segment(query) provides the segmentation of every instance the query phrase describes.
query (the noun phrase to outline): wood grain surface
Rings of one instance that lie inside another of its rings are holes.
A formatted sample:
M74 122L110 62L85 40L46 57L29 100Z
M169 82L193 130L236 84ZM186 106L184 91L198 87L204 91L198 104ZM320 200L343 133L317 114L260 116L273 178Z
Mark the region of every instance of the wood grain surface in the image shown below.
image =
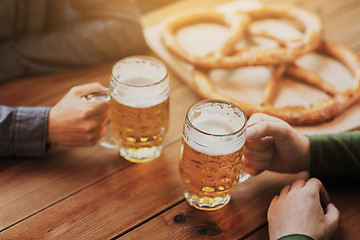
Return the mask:
M205 212L194 209L184 200L183 189L178 172L178 161L180 154L180 143L185 114L189 106L201 99L170 70L171 86L170 109L170 127L164 141L164 148L161 157L151 162L142 164L133 164L120 157L117 150L103 148L99 146L75 148L53 145L44 159L19 159L15 158L1 159L0 164L0 239L252 239L268 239L266 214L270 201L285 186L299 178L308 179L306 171L298 174L281 174L266 172L238 185L233 192L230 203L222 209L214 212ZM108 87L112 62L98 67L40 77L19 79L0 84L0 104L14 106L54 105L72 86L97 81ZM320 15L325 24L325 35L329 40L341 43L360 54L360 2L355 0L267 0L264 3L285 2L304 7ZM325 185L329 192L331 198L341 213L340 226L333 239L357 240L360 235L360 194L358 183L341 180L325 179ZM165 16L184 9L226 2L213 0L173 1L164 8L147 13L144 17L145 27L157 23ZM157 56L150 51L148 55Z

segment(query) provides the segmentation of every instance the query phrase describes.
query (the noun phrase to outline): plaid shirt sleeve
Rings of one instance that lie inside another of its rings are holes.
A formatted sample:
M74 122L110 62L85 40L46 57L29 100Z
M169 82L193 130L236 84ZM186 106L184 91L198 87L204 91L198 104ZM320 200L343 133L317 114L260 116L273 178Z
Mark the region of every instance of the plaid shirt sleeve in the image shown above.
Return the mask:
M45 156L46 152L48 129L48 120L50 108L46 106L28 107L11 107L0 105L0 157L8 157L12 156L23 157L41 157Z

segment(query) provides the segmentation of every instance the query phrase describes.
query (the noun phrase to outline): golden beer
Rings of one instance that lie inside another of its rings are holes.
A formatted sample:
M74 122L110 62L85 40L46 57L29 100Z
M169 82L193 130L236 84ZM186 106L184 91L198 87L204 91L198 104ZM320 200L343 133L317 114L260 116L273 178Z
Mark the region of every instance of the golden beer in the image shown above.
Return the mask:
M119 146L121 151L123 151L122 155L135 155L140 156L146 153L151 153L156 156L160 155L160 153L156 154L156 151L162 151L159 148L168 129L169 115L169 97L163 102L154 106L141 108L137 108L121 104L112 98L111 101L111 111L110 109L111 126L114 140ZM143 162L146 160L141 160L141 157L136 159L132 159L132 161L139 161ZM148 158L147 160L152 160Z
M182 152L180 160L180 175L185 185L187 197L195 200L193 204L197 202L201 203L203 206L224 205L230 200L230 193L234 186L238 183L241 169L242 148L235 152L229 154L213 156L199 152L193 149L183 139L182 144Z
M110 95L111 99L110 116L112 139L119 149L120 155L126 159L133 162L147 162L160 156L162 149L162 141L167 131L169 120L169 77L165 65L160 61L151 57L139 56L133 56L121 60L114 65L110 82Z
M230 201L231 191L239 181L241 174L241 163L243 150L243 146L245 141L245 130L246 118L242 110L235 105L227 102L222 101L206 100L198 103L189 108L185 120L179 165L179 172L185 187L185 197L190 204L196 208L203 210L215 210L223 207Z

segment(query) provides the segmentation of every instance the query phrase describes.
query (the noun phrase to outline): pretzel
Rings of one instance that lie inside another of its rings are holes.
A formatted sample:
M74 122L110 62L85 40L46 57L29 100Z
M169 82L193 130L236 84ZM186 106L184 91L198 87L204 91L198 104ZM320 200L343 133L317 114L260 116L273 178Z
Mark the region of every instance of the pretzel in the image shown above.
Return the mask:
M187 13L172 17L165 25L164 30L161 34L162 39L164 43L172 53L176 55L186 61L193 64L199 61L200 57L195 56L185 51L178 42L175 37L176 32L180 29L186 26L195 24L201 22L208 22L220 24L226 26L230 28L230 35L223 45L219 52L220 55L229 55L232 51L233 46L242 38L250 21L249 16L241 13L228 15L223 14L212 9L206 9L208 10L195 11L187 12ZM217 53L213 53L214 55Z
M161 34L162 41L169 51L181 59L197 67L205 69L222 68L231 68L243 66L270 65L286 63L292 62L299 57L317 48L321 40L321 36L322 28L320 20L317 16L307 11L300 8L285 6L269 7L271 6L264 6L249 11L235 12L226 14L213 10L208 10L182 13L166 21L165 26ZM231 33L220 53L213 53L207 56L195 56L183 49L176 39L175 35L178 30L186 26L202 22L216 22L230 27ZM304 30L301 38L291 41L284 41L268 33L250 31L253 35L266 36L280 41L280 46L271 48L259 46L235 49L235 44L237 40L241 39L244 35L250 20L259 20L265 18L285 18L292 21L296 21Z
M345 110L355 102L360 100L360 57L347 48L341 45L324 41L317 51L324 53L338 60L348 68L354 77L355 81L352 87L341 91L338 90L313 72L303 69L293 63L289 65L280 65L276 66L270 79L270 83L266 84L264 100L262 104L256 104L231 98L219 92L215 87L209 78L206 70L195 68L193 75L193 80L197 93L204 98L221 99L233 102L243 109L247 116L257 112L261 112L269 114L282 119L293 125L306 125L317 124L331 119ZM285 73L316 87L331 95L328 99L318 101L313 103L308 107L297 105L291 106L275 107L271 104L274 97L272 94L276 93L275 88L283 73Z

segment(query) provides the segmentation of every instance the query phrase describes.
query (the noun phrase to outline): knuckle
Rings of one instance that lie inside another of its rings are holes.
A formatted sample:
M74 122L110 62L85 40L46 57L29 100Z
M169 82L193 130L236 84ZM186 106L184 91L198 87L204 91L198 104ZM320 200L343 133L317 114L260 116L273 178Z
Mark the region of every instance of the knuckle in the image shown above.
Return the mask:
M76 94L81 90L81 86L77 85L78 86L73 86L70 90L69 92L73 92L71 93Z
M308 190L308 194L312 196L314 195L318 195L318 194L320 190L323 186L322 182L318 179L316 178L312 178L308 180L305 185L307 190Z
M258 131L263 132L268 132L271 128L271 123L267 121L263 121L261 122L254 127L257 127L258 129Z
M85 108L80 112L80 116L85 120L85 119L89 119L93 116L97 114L98 110L91 104L87 104Z
M96 144L98 140L97 136L94 134L88 134L84 137L85 143L89 146L91 146Z
M98 82L93 82L88 84L87 83L86 87L89 88L96 90L101 90L105 87Z
M247 147L245 147L243 151L244 158L245 156L247 159L251 159L251 154L252 150Z
M263 169L260 169L256 166L255 165L248 162L244 162L242 165L244 171L245 171L251 175L258 175L264 171Z
M256 169L252 169L252 171L248 172L250 175L258 175L264 171L262 170Z
M110 107L110 103L102 100L97 100L99 101L94 102L92 106L92 110L93 112L102 113L100 114L105 115L107 111Z
M85 133L90 134L90 135L95 133L98 127L98 124L97 123L93 121L89 121L89 122L86 123L88 124L84 124L84 128L83 129Z
M249 161L256 160L258 160L257 153L256 151L246 148L245 148L243 153L245 158Z
M272 132L273 129L276 128L278 123L276 123L268 121L263 121L261 124L263 125L264 131L268 132Z
M303 179L298 179L291 185L295 185L302 184L304 185L305 184L305 180Z
M84 109L79 112L79 116L81 120L85 120L91 115L91 111L90 113L87 109Z
M307 182L310 184L318 185L322 185L321 181L319 179L315 178L310 178Z
M252 119L250 120L254 120L258 121L264 118L265 117L269 116L268 115L263 113L255 113L251 115L249 120Z
M88 84L90 85L88 86L98 87L102 87L102 85L98 82L93 82Z

